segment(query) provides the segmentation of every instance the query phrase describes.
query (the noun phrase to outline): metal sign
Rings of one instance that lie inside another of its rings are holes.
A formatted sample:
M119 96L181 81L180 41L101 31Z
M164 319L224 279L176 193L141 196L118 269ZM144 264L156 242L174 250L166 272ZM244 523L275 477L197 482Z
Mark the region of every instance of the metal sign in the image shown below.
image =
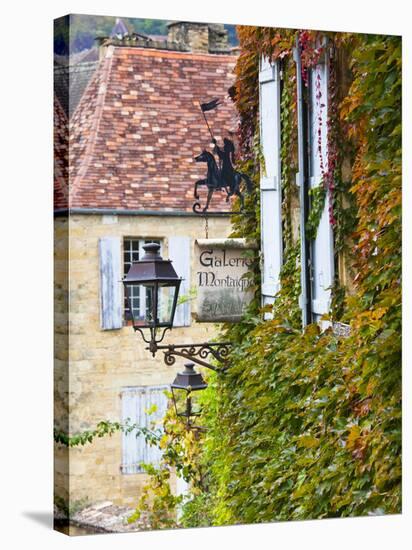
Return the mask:
M197 298L197 308L196 321L201 322L239 322L254 294L253 280L247 275L253 261L254 251L258 248L257 243L243 239L198 239L195 243L195 267Z
M193 159L197 162L207 163L207 171L206 178L197 181L194 186L194 195L195 201L193 205L193 211L196 213L205 213L208 211L210 202L214 192L223 190L226 194L226 202L229 202L231 197L235 196L239 197L240 203L240 210L243 211L244 205L244 193L241 191L243 186L249 194L253 189L253 184L249 177L245 174L236 170L233 165L234 161L235 149L233 141L227 138L223 139L223 147L219 146L213 134L205 114L207 112L215 109L221 104L217 98L207 103L199 103L200 109L209 132L214 146L213 153L205 149ZM199 189L202 186L207 188L207 194L206 203L203 207L200 202Z

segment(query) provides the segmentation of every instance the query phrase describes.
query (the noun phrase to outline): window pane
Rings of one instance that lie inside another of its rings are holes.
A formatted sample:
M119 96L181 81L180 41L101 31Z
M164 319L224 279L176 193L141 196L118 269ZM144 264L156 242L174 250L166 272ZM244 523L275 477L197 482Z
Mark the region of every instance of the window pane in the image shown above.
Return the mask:
M131 306L133 310L133 316L136 322L140 320L146 324L149 324L153 322L152 299L153 293L153 289L138 287L137 285L130 289L130 296ZM124 275L127 274L132 264L140 259L141 259L142 253L141 247L143 243L147 244L153 242L161 244L161 239L144 239L130 238L124 238L123 249L124 247L123 262L123 267ZM128 304L125 296L124 312L126 320L131 317L128 311Z

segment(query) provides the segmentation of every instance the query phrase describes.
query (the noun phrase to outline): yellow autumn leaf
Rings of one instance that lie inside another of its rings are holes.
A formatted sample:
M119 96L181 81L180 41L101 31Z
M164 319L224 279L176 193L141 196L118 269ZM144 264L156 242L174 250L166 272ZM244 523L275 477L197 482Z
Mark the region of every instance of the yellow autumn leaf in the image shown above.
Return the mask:
M313 448L318 446L319 445L319 441L316 437L305 435L307 436L302 436L299 441L299 445L306 448Z
M349 449L353 449L355 446L357 440L360 436L360 429L358 425L353 425L350 430L347 441L347 444Z
M295 490L292 494L292 498L294 498L295 499L305 495L308 491L308 489L307 484L302 484L300 487Z

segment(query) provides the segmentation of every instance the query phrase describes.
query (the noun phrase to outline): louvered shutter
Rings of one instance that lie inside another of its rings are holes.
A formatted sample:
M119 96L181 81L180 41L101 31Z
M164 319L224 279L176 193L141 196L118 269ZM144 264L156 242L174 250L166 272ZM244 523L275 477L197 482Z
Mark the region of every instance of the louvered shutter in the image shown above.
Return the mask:
M122 462L121 469L122 473L127 474L137 473L141 471L139 463L144 461L144 448L146 444L144 439L140 436L136 438L136 431L122 434ZM122 423L124 423L129 419L131 423L135 423L139 426L145 426L144 421L145 395L142 388L129 388L122 391Z
M118 329L122 327L122 306L121 283L121 243L119 237L104 237L99 240L99 259L100 281L100 322L102 330L107 330Z
M183 278L180 288L179 295L180 297L185 296L187 297L190 291L190 286L191 272L190 268L191 256L191 240L189 237L181 236L171 236L168 241L169 251L169 259L173 261L173 266L178 276ZM190 301L188 300L177 306L173 325L177 327L180 326L190 326L191 316L191 312Z
M322 184L322 162L325 172L327 168L327 131L328 85L327 63L326 61L315 66L311 71L310 94L310 156L310 187L313 188ZM331 299L331 288L334 277L334 264L333 233L329 218L329 211L330 197L328 192L326 198L325 205L319 224L316 237L311 245L312 285L312 312L314 320L324 314L329 312Z
M271 304L280 287L280 273L282 258L281 177L280 150L281 146L280 135L280 80L278 63L271 64L268 59L262 58L259 74L260 100L260 131L261 145L265 163L265 171L261 175L260 182L261 216L262 283L262 305Z
M161 422L167 410L167 398L164 392L169 386L152 386L150 387L136 387L124 388L122 392L122 422L125 423L127 419L139 426L151 429L162 429ZM161 458L161 451L155 446L148 444L143 436L139 435L136 438L136 430L131 432L122 434L122 460L121 471L125 474L130 474L139 473L144 471L139 464L143 462L155 465L159 465ZM151 414L146 413L154 404L158 408Z

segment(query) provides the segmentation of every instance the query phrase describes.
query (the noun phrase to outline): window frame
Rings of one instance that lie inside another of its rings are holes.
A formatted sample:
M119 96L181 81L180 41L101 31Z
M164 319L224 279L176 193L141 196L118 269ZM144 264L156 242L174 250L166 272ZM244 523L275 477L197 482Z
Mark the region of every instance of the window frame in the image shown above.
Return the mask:
M307 193L320 185L328 169L328 135L329 129L327 125L329 104L328 90L329 74L329 64L328 59L325 54L309 71L308 100L308 184ZM311 322L319 323L326 328L328 325L321 321L322 316L330 313L331 303L331 289L334 283L335 273L334 235L329 219L330 192L327 188L324 206L317 230L316 237L309 242L309 266L310 304ZM321 139L320 152L318 139ZM310 196L308 200L310 205ZM325 287L325 278L327 282Z
M146 237L124 236L122 240L122 262L123 278L127 273L124 267L126 267L125 254L129 253L131 258L128 269L129 269L133 262L140 260L140 255L143 245L154 242L160 244L160 256L163 252L164 242L164 237ZM127 315L128 309L126 296L123 288L122 304L123 304L122 314L124 327L133 325L130 313ZM125 247L125 241L138 242L138 260L133 260L133 255L135 252L131 248L128 252ZM142 307L146 307L146 295L142 286L139 286L139 313Z

